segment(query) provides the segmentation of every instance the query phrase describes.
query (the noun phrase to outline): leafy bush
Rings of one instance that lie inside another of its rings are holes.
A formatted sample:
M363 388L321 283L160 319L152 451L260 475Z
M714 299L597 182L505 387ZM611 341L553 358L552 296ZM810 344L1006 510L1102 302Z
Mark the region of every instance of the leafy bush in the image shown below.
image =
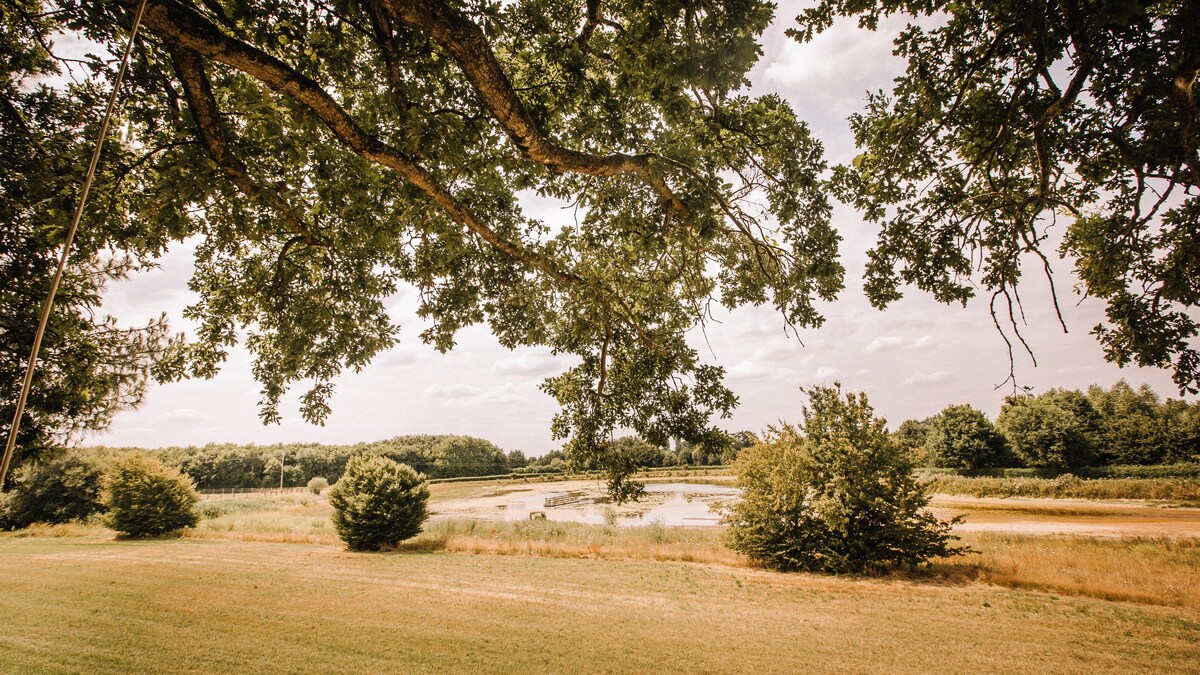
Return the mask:
M861 572L883 565L918 565L936 557L964 553L964 548L951 546L950 523L939 521L926 510L929 498L913 476L906 453L888 437L884 421L874 417L864 394L849 394L843 399L840 386L811 388L809 405L803 409L804 434L787 424L767 442L742 451L736 465L743 499L729 508L725 521L730 526L727 545L772 568L836 573Z
M1092 478L1110 477L1115 478L1200 478L1200 463L1177 463L1173 464L1153 465L1148 466L1140 465L1118 465L1099 467L1091 467L1077 472L1082 476Z
M314 494L318 495L329 486L329 484L326 478L318 476L308 481L307 486L308 491Z
M107 518L109 527L132 537L157 536L196 525L199 515L196 509L199 499L191 479L166 466L156 458L140 453L133 453L113 463L105 473L102 480L102 501L109 511Z
M998 433L984 414L968 405L950 405L928 422L925 442L928 458L934 466L973 469L994 467L1003 465L1007 456L1007 449L1004 437Z
M407 466L378 455L358 455L350 459L341 478L329 491L329 502L333 508L333 522L335 529L351 550L377 550L392 546L419 533L423 522L427 516L426 505L429 495L428 484L424 476Z
M1007 439L1016 455L1029 467L1053 469L1059 471L1086 466L1091 455L1091 443L1084 423L1073 411L1058 404L1051 397L1044 395L1040 397L1008 397L997 420L997 426Z
M902 423L892 435L892 439L907 453L913 466L928 466L930 458L926 443L929 431L930 420L913 420L909 419Z
M19 529L38 522L58 524L83 519L103 509L100 499L101 468L74 456L40 462L28 462L14 473L11 490L0 503L0 529Z

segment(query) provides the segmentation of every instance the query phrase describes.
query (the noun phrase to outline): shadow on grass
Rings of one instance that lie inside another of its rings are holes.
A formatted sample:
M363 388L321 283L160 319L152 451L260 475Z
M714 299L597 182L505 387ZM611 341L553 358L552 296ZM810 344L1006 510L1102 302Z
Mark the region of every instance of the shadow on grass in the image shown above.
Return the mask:
M447 547L448 537L440 536L419 535L415 538L401 542L393 546L385 546L380 549L379 553L406 554L418 554L444 551Z

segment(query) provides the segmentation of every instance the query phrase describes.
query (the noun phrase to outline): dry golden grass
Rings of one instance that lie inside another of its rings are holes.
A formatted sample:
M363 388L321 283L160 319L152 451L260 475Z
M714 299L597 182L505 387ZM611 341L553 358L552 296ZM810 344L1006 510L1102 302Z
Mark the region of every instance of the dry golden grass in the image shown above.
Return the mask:
M930 569L893 572L894 576L916 580L990 584L1111 600L1120 600L1200 610L1200 540L1193 538L1107 538L974 532L963 535L963 542L980 553L936 562ZM472 554L622 561L668 561L703 563L739 568L754 567L750 560L726 548L721 541L724 528L677 528L655 524L639 527L621 527L537 520L524 521L431 520L418 537L399 546L402 551L443 551ZM329 520L330 509L326 500L309 495L289 494L217 502L225 512L184 533L188 538L256 542L316 544L342 546ZM32 536L75 536L106 531L79 525L44 526L24 532ZM1099 506L1050 508L1055 516L1095 517ZM483 495L496 488L470 484ZM455 490L456 500L464 492Z
M790 575L719 565L435 553L351 554L333 546L190 540L115 541L98 538L0 538L0 671L31 672L823 672L1189 673L1200 663L1200 616L1193 610L1075 598L984 585Z
M694 562L748 567L749 562L746 558L729 550L720 541L720 528L681 528L652 524L640 527L601 526L540 520L500 522L442 520L429 523L415 542L428 542L428 546L456 552L538 556L562 558L590 558L612 560L644 560Z
M957 579L967 579L1016 588L1027 588L1102 599L1156 604L1200 610L1200 542L1193 538L1098 538L1075 536L1042 536L993 533L970 533L963 540L980 554L940 562L921 574Z
M979 554L939 561L925 570L887 572L876 578L823 577L763 571L721 545L722 528L622 527L541 521L432 520L421 535L384 555L348 554L332 530L327 500L302 493L205 500L208 518L176 540L121 541L100 525L39 526L0 537L0 671L79 672L195 671L688 672L1200 672L1200 539L1096 538L974 532L963 538ZM476 484L442 491L456 499L497 489ZM1094 508L1056 509L1057 517L1093 517Z

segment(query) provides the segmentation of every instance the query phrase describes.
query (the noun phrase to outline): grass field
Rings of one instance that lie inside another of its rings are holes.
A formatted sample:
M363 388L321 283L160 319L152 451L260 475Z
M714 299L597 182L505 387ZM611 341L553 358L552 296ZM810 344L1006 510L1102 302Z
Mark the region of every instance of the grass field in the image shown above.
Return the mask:
M97 524L39 527L0 536L0 672L398 672L1200 672L1200 538L1107 538L968 532L963 539L979 553L875 578L834 578L764 571L722 546L720 528L624 527L543 521L488 522L454 519L430 520L423 534L390 554L350 554L331 530L329 505L323 497L295 493L205 499L205 520L180 540L122 541ZM434 485L431 506L487 493L496 485ZM1078 515L1092 517L1100 506L1088 506Z
M785 575L734 566L426 552L352 555L335 546L216 540L113 541L104 535L0 539L0 669L11 672L218 672L400 672L929 672L1199 672L1200 616L1195 611L1006 589L986 585Z
M980 582L1098 598L1126 600L1200 610L1200 540L1193 537L1118 537L1052 536L984 531L963 533L963 542L979 553L941 561L928 570L903 574L906 578L947 580L957 583ZM408 551L443 551L460 553L633 561L646 560L701 563L747 568L751 561L723 546L719 528L674 528L653 524L642 527L619 527L548 521L516 521L432 520L421 535L404 546ZM325 499L304 494L208 499L204 508L211 515L186 536L199 539L340 545L330 523L330 509ZM1049 507L1017 501L1006 508L1061 519L1077 516L1093 522L1104 516L1103 506ZM432 509L440 502L487 493L489 488L473 484L434 486ZM983 514L999 507L990 503L977 506ZM1123 514L1116 508L1110 518L1119 520ZM32 529L31 534L52 534Z

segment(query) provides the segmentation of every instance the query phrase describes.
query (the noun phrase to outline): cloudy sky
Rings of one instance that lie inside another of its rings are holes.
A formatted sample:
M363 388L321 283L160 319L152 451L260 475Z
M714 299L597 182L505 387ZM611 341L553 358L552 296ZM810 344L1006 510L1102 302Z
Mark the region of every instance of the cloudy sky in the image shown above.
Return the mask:
M294 396L282 407L283 424L263 427L257 416L258 388L251 375L249 355L237 350L216 379L153 386L140 409L119 414L108 431L85 439L87 444L157 447L215 442L260 443L307 441L347 443L418 433L454 433L486 437L504 448L539 455L560 446L550 437L549 424L557 405L537 388L541 380L568 365L540 349L508 351L500 347L485 326L463 331L454 352L443 356L417 339L423 324L414 314L413 291L396 294L389 304L392 317L402 328L401 344L360 373L341 376L327 425L316 428L301 421ZM723 315L692 339L707 360L727 368L727 382L742 402L731 419L718 422L726 429L759 431L771 423L798 420L803 386L840 380L846 388L865 390L876 409L894 427L906 419L930 416L949 404L970 403L994 418L1010 386L995 388L1009 376L1007 351L983 300L964 308L939 305L915 289L884 312L871 308L861 293L861 273L874 233L850 208L838 207L833 220L845 239L842 250L848 285L838 300L823 307L828 322L820 329L801 332L800 339L785 333L781 316L765 308L745 308ZM847 162L855 151L845 118L862 107L865 91L886 88L903 67L891 54L891 39L904 22L885 22L877 33L864 32L845 20L810 44L801 45L782 35L796 11L785 9L764 40L764 55L751 75L755 94L774 92L784 96L824 143L830 162ZM1108 387L1122 377L1136 386L1147 382L1163 395L1176 395L1166 371L1117 368L1106 362L1089 330L1103 317L1102 303L1077 300L1068 261L1057 261L1055 281L1069 332L1064 333L1053 313L1047 282L1031 275L1023 291L1028 326L1022 331L1037 357L1036 368L1027 354L1016 354L1018 383L1039 391L1055 386L1079 388L1095 383ZM112 288L105 309L130 324L167 311L177 329L189 328L180 313L194 298L185 286L192 270L190 248L185 243L163 258L161 268ZM550 222L570 215L553 202L530 199L527 211Z

